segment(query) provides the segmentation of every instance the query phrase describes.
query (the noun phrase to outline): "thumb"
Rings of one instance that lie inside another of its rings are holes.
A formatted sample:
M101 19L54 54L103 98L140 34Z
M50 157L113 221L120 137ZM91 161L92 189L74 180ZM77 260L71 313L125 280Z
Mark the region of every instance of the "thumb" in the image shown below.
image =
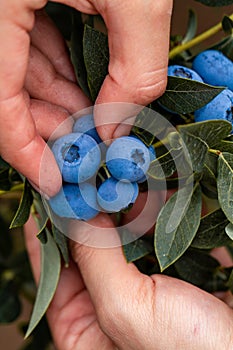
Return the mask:
M105 141L112 138L129 132L130 129L128 125L121 127L117 132L116 130L119 124L126 119L135 115L135 105L146 105L161 95L164 91L166 87L169 44L170 23L172 8L172 0L162 1L149 0L145 3L141 1L136 1L128 3L120 1L104 1L105 5L103 8L97 9L103 17L107 27L108 33L110 60L108 70L109 74L106 76L96 101L96 105L101 104L118 102L131 104L131 108L127 105L126 110L119 115L112 110L110 117L107 111L97 108L95 111L95 120L100 137ZM107 127L103 124L110 121L114 122Z

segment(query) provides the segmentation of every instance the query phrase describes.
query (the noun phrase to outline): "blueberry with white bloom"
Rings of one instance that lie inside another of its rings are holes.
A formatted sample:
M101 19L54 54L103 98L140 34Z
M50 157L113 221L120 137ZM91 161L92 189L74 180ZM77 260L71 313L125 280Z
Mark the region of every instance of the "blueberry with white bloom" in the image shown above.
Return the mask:
M124 136L117 139L115 139L109 147L106 153L106 164L108 169L112 176L119 180L135 182L141 179L146 173L149 167L150 163L150 152L144 143L140 140L134 137L128 136Z
M129 205L134 203L137 197L139 192L137 183L133 182L134 183L123 181L118 180L112 177L110 177L101 184L98 190L97 195L97 199L98 203L102 209L107 212L112 212L110 213L118 212L124 209L128 208Z
M194 112L195 122L198 122L207 120L222 119L231 122L233 125L233 93L230 89L225 89L211 101L208 104Z
M92 185L88 183L83 183L79 185L69 183L65 183L62 187L58 194L53 197L49 199L49 204L55 214L61 217L82 220L86 221L91 219L95 217L99 212L99 207L97 203L97 193L96 188Z
M73 132L85 133L95 139L97 143L101 143L102 141L97 132L94 121L94 117L93 114L89 114L81 117L76 120L73 126Z
M205 50L196 56L193 62L193 69L203 78L204 82L216 86L225 86L229 88L229 89L233 91L233 62L221 52L217 50Z
M204 83L203 82L202 78L197 73L197 72L192 69L189 68L181 65L172 65L168 67L168 76L172 76L177 77L194 80L200 82Z
M55 141L52 147L52 151L54 155L62 174L63 179L65 182L76 183L80 183L85 181L92 177L97 171L99 167L101 160L101 154L100 149L96 141L91 137L83 133L70 133L72 134L65 135L61 137Z

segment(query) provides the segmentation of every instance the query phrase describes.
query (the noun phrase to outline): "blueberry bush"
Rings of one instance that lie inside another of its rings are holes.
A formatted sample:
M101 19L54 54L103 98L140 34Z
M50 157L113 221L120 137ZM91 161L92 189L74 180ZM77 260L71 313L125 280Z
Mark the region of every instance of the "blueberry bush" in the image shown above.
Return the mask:
M29 324L20 327L29 339L24 349L46 349L51 339L44 315L53 296L59 279L61 259L69 269L69 251L66 237L51 219L50 210L60 217L87 220L97 215L100 210L116 215L118 224L126 212L133 210L138 194L147 192L149 187L156 191L165 183L169 194L157 217L157 221L150 234L143 234L122 246L127 262L133 262L144 274L161 273L187 281L209 292L233 290L233 267L225 267L209 253L215 247L225 247L233 257L233 138L232 134L233 116L233 15L224 16L221 22L200 35L196 35L197 18L191 10L186 36L171 36L167 89L164 94L139 113L129 136L115 140L109 147L103 146L95 128L92 113L75 121L72 133L58 139L51 146L63 176L64 182L63 189L45 204L41 197L20 174L10 167L4 160L0 158L0 199L3 204L0 209L1 234L0 243L0 322L6 324L18 319L21 311L20 294L25 296L35 304ZM106 32L95 29L104 25L100 16L86 16L66 6L48 3L46 9L66 40L79 85L94 103L102 83L108 71L109 52ZM38 225L38 238L41 244L42 256L40 285L36 292L26 253L22 239L16 250L14 241L32 212ZM148 110L161 115L174 128L164 134L156 118L148 118ZM223 6L233 4L233 0L198 0L205 6ZM206 45L206 40L221 31L223 38L210 46ZM168 229L167 225L174 212L174 206L181 208L176 218L176 224ZM124 244L124 235L134 235L129 232L123 232L121 238ZM94 185L89 180L95 176L97 181ZM82 199L88 197L87 203Z

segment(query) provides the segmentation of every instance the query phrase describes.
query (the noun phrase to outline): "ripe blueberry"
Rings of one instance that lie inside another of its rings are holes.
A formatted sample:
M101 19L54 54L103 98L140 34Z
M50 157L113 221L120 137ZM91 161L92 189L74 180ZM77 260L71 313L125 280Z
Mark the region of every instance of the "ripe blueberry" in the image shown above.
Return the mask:
M184 66L178 65L172 65L168 67L168 76L172 76L189 79L201 82L203 82L202 78L193 70Z
M126 182L124 181L120 181L112 177L110 177L101 184L98 190L97 195L97 200L100 206L107 212L118 212L123 209L127 208L130 204L134 203L138 195L138 187L137 183Z
M98 134L96 129L95 126L93 114L88 114L77 119L74 124L73 128L73 132L85 133L95 139L97 143L101 143L102 141Z
M197 55L193 62L193 68L203 79L206 83L217 86L225 86L229 88L229 89L233 91L233 62L229 59L222 53L216 50L206 50Z
M94 139L88 135L80 133L71 133L60 138L56 140L52 147L55 158L62 173L63 180L66 182L76 183L80 183L85 181L90 178L95 174L99 167L101 159L101 153L98 145Z
M205 121L206 120L221 119L226 120L232 123L233 123L233 93L230 89L225 89L211 101L206 105L200 109L199 109L194 112L195 122Z
M50 197L49 203L54 213L61 217L71 218L81 220L89 220L95 217L98 213L99 209L96 198L96 188L88 183L83 183L79 185L69 183L65 183L61 189L58 194L51 198Z
M127 180L133 182L140 180L146 173L149 167L150 163L150 153L148 149L143 142L138 139L134 137L128 136L124 136L117 139L115 139L109 147L106 153L106 165L112 176L119 180Z

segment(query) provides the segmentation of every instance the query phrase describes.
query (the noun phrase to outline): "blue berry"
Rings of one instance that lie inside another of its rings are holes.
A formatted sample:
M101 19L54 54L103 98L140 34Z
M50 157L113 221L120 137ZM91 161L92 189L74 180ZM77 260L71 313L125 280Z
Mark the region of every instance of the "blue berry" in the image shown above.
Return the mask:
M150 162L151 162L156 159L156 155L154 147L152 145L148 147L148 149L150 153ZM142 183L146 181L147 180L147 176L145 174L142 178L137 181L137 183Z
M217 86L225 86L229 88L229 89L233 91L233 62L229 59L222 53L216 50L206 50L197 55L193 62L193 68L203 79L206 83Z
M97 200L100 206L107 212L118 212L123 209L127 208L130 204L134 203L138 195L138 187L137 183L126 182L124 181L120 181L112 177L110 177L101 184L98 190L97 195Z
M93 114L88 114L77 119L74 124L73 128L73 132L85 133L95 139L97 143L101 143L102 141L97 132L94 121L94 117Z
M97 192L95 187L88 183L83 183L79 185L75 184L65 183L61 189L58 194L51 198L50 197L49 203L54 213L61 217L63 217L81 220L87 221L93 218L98 214L99 210L96 197Z
M135 182L142 178L146 173L149 167L150 163L150 153L148 149L143 142L138 139L134 137L128 136L124 136L117 139L115 139L109 147L106 154L106 165L112 176L119 180L127 180L131 182Z
M200 109L199 109L194 112L195 122L198 122L208 120L221 119L226 120L232 123L233 123L233 93L230 89L225 89L211 101L206 105Z
M85 181L90 178L95 174L99 167L101 160L101 153L98 145L94 139L88 135L80 133L71 133L60 138L56 140L52 147L53 152L56 160L61 171L64 182L80 183Z
M193 70L184 66L178 65L172 65L168 67L168 76L172 76L189 79L201 82L203 82L202 78Z

